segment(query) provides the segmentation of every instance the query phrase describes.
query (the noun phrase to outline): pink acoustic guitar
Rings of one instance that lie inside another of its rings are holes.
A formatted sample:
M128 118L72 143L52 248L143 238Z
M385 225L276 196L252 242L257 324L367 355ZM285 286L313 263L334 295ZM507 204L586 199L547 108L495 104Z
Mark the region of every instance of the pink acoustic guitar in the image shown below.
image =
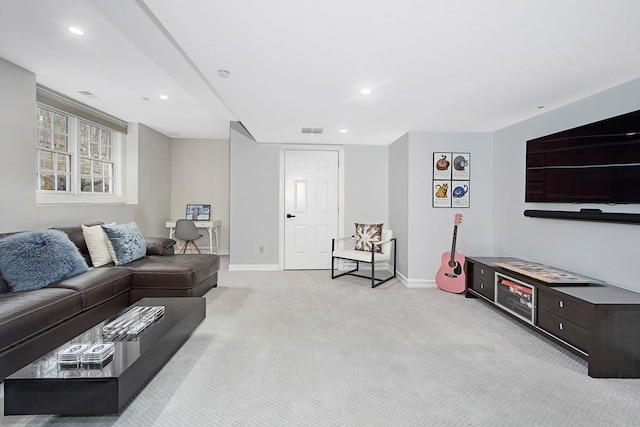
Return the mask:
M436 274L436 283L439 288L446 291L454 293L462 293L465 289L465 275L463 267L465 262L465 256L456 252L456 248L457 228L462 219L462 214L456 214L455 217L451 252L446 252L442 254L441 261L441 265Z

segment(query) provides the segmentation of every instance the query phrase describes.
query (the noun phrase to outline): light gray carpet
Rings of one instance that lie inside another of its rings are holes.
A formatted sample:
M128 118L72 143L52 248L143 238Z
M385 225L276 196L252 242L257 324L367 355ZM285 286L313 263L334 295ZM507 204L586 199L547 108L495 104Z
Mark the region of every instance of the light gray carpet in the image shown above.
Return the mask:
M640 380L594 379L587 376L586 363L481 302L433 289L408 289L395 280L372 291L365 279L349 278L331 279L328 271L278 272L221 272L218 288L207 293L207 317L184 347L175 355L120 416L86 417L14 416L0 418L2 426L92 425L105 426L539 426L640 426Z

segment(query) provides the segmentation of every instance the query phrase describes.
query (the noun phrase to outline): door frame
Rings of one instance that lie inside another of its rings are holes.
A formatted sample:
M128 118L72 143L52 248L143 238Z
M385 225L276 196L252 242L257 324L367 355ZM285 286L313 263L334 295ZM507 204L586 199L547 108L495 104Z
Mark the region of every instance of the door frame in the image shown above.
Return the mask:
M282 144L280 147L280 153L279 160L280 164L279 171L279 232L279 269L284 271L285 255L285 191L285 151L337 151L338 157L338 237L343 236L344 232L344 168L345 164L344 155L344 146L332 145L318 145Z

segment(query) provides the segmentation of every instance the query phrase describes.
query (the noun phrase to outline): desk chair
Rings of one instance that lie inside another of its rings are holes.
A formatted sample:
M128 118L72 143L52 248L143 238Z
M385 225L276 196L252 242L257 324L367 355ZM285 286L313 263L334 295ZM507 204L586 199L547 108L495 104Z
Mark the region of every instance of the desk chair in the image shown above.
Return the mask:
M180 219L176 221L175 237L178 239L183 241L183 243L179 253L185 254L187 247L191 247L191 251L193 254L193 246L201 255L201 251L195 242L195 240L203 237L203 235L199 234L197 229L193 221L185 219Z

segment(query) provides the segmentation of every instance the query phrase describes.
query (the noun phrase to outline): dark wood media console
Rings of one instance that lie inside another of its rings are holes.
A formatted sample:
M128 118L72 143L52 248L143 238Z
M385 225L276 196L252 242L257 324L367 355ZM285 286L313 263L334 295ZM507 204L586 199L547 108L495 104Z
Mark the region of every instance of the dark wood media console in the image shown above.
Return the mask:
M640 293L635 292L600 282L568 285L549 284L530 276L503 267L497 264L522 260L508 257L467 257L466 262L466 282L465 297L470 298L478 297L517 319L538 332L587 361L589 376L600 378L640 378Z

